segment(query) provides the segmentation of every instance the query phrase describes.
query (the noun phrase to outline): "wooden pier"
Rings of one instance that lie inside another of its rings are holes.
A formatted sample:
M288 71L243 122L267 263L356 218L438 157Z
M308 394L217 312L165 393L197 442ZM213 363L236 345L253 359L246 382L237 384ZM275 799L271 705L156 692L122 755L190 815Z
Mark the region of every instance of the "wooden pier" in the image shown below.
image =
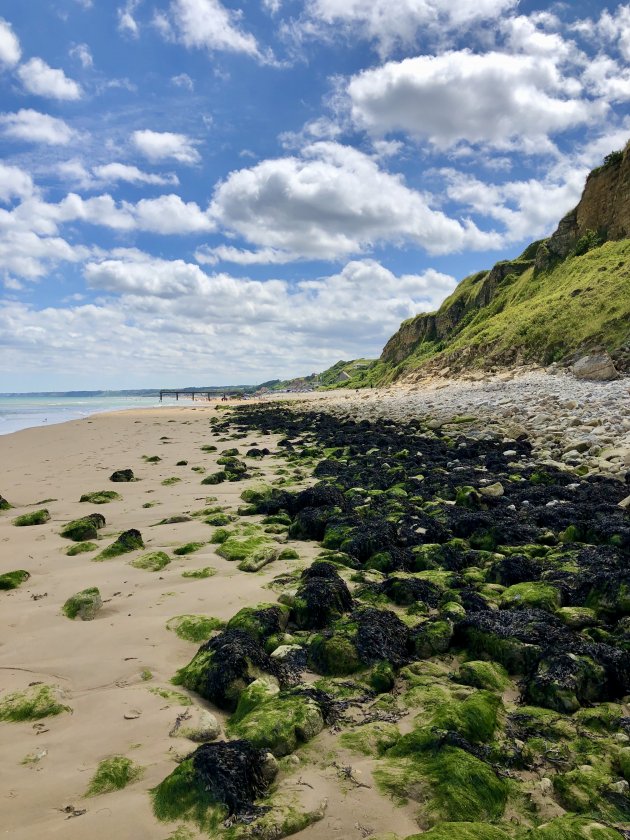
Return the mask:
M220 398L230 399L239 395L234 392L223 391L222 389L215 390L177 389L161 389L159 392L159 399L161 403L164 396L170 397L174 396L177 402L180 396L191 398L194 402L196 397L205 397L207 401Z

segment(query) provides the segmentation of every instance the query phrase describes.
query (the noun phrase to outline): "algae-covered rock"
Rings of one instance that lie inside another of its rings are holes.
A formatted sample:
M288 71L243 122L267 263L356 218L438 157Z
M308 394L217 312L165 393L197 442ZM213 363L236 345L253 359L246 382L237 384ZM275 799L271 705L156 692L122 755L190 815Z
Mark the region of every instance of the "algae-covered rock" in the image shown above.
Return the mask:
M55 686L40 684L36 684L22 691L0 696L0 721L9 721L16 722L38 720L46 717L55 716L67 711L71 711L69 707L61 703L63 696L61 691Z
M265 673L274 676L280 672L281 668L280 664L271 659L260 644L250 633L237 629L229 629L219 634L202 645L190 663L179 671L173 679L174 683L187 687L218 706L229 711L235 711L241 693L251 683Z
M475 822L444 822L424 833L410 836L405 840L510 840L511 835L496 826Z
M567 653L552 655L541 660L535 673L527 683L526 694L530 701L538 705L566 713L576 712L582 703L589 703L601 698L605 682L605 669L589 657Z
M170 559L165 552L158 551L156 552L152 552L130 561L130 565L136 568L154 572L160 571L171 563Z
M5 511L11 509L12 506L10 504L1 494L0 497L0 511Z
M231 535L221 542L220 546L217 550L218 555L229 561L238 563L241 570L246 571L256 571L276 559L280 551L278 544L263 534L258 534L241 536Z
M132 469L128 468L127 469L117 470L112 473L109 480L116 483L125 483L135 481L134 473L133 473Z
M343 733L339 740L342 746L362 755L371 756L381 755L398 742L400 735L397 725L383 721L375 721L357 727Z
M241 630L250 634L259 642L263 642L270 637L284 632L288 623L289 613L289 608L280 604L261 604L255 607L245 607L229 620L227 629Z
M340 633L332 636L318 635L314 636L310 643L308 652L310 665L319 673L332 676L343 676L353 674L362 667L356 647L351 639Z
M185 614L171 618L167 623L167 629L175 632L178 637L184 640L194 642L198 644L209 639L214 632L223 629L225 625L221 620L213 617L204 615Z
M252 689L256 683L252 683L241 695L237 709L229 725L229 733L238 738L245 738L255 746L268 749L278 758L292 753L300 743L305 743L321 732L324 726L324 719L320 708L313 698L299 693L277 693L266 691L260 693L256 699L252 700Z
M624 836L613 828L602 824L590 818L566 815L531 830L525 834L524 840L620 840Z
M96 557L92 560L99 561L111 558L140 549L144 548L144 544L142 536L138 530L134 529L130 529L122 533L115 542L105 549Z
M83 542L77 543L69 547L65 552L67 556L76 556L83 553L87 553L98 550L98 545L90 541L87 542Z
M430 619L419 625L412 630L410 634L415 654L419 658L429 658L438 654L444 653L449 649L453 635L453 623L449 620L445 618L443 619Z
M298 589L293 600L292 619L300 629L319 629L326 626L352 608L352 598L345 582L340 576L332 564L324 561L315 561L310 567L302 572Z
M597 626L600 622L595 611L586 607L563 607L555 611L557 615L570 629L579 630L589 627Z
M100 593L98 588L94 587L83 590L70 598L63 604L62 611L68 618L73 620L77 617L84 621L88 621L93 620L103 604Z
M0 574L0 590L12 590L18 588L23 583L30 578L30 573L24 570L16 570L14 571Z
M528 609L535 608L554 613L560 606L560 593L555 587L543 582L523 582L511 586L502 593L500 600L500 607L506 609Z
M386 753L386 760L374 773L379 788L398 799L407 798L422 804L420 819L423 829L445 822L491 822L500 818L505 810L508 794L508 785L505 780L497 776L491 767L481 760L458 748L447 746L417 753L414 746L410 755L406 755L406 746L399 742Z
M215 715L204 709L194 708L190 708L178 716L174 726L169 733L171 737L180 737L185 738L196 743L206 743L216 740L219 736L221 732L221 726Z
M509 686L510 682L508 675L505 669L497 663L486 661L470 661L462 664L457 675L457 680L465 684L479 688L497 691L503 691Z
M43 509L20 515L13 520L14 526L23 527L44 524L49 521L51 517L49 511L46 509Z
M81 542L95 539L98 535L98 530L106 525L105 517L98 513L94 513L68 523L61 529L61 536L76 542Z
M115 501L122 500L120 494L115 491L110 491L107 490L103 491L97 491L86 493L81 496L79 501L82 503L89 503L98 505L105 504Z
M627 784L625 794L617 795L614 789L614 779L604 767L585 764L567 772L556 775L553 779L553 786L560 803L567 811L601 818L607 821L628 821L630 817L630 798L627 794Z
M228 816L234 815L250 822L262 813L256 803L268 790L278 771L277 763L266 750L258 749L248 742L243 740L203 744L190 756L177 766L172 773L151 791L155 816L160 821L186 820L195 823L201 831L215 832Z

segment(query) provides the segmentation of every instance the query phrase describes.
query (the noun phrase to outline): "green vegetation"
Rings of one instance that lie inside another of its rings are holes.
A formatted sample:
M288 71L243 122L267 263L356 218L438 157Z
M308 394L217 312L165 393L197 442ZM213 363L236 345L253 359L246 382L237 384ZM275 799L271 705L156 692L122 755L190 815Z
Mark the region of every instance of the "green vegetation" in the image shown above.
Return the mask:
M537 608L553 613L560 605L560 594L556 588L542 582L527 582L513 585L503 592L500 599L500 607L505 608L516 608L526 609Z
M5 573L0 575L0 590L12 590L18 588L23 583L30 578L30 573L24 570L17 570Z
M13 525L20 527L31 526L43 524L49 521L51 517L49 511L46 509L42 509L33 512L20 515L13 520Z
M225 622L211 616L186 614L171 618L167 623L167 629L173 631L181 639L199 644L209 639L213 632L221 629L225 626Z
M143 555L131 561L130 560L130 565L136 568L154 572L160 571L168 565L171 561L167 554L163 552L157 551Z
M186 695L180 692L165 688L157 687L151 687L147 690L152 694L165 700L170 704L183 706L187 707L193 705L192 700Z
M170 477L166 479L165 479L161 482L162 486L171 486L181 482L182 479L179 477Z
M195 823L200 830L209 833L214 833L227 816L227 808L217 804L200 779L194 771L192 760L188 758L176 767L170 775L151 791L155 817L161 821L187 820Z
M74 545L68 548L66 552L66 556L75 556L80 554L94 551L98 549L98 545L90 541L86 542L81 542Z
M102 761L99 765L89 784L86 794L89 797L120 790L143 776L144 768L137 766L129 759L123 756L114 756Z
M465 684L479 688L497 691L504 691L510 684L510 680L506 671L502 666L497 663L484 661L469 661L461 665L457 676L457 680Z
M85 621L93 620L97 612L102 606L102 600L98 588L92 587L84 590L76 594L67 600L63 606L62 611L67 618L74 620L77 616Z
M103 516L99 514L93 514L74 520L64 525L60 533L63 538L77 542L81 542L96 539L98 535L98 530L105 525L105 520Z
M105 549L92 560L96 561L100 561L113 558L136 550L144 548L144 543L140 532L134 529L130 529L122 533L115 542Z
M178 547L179 548L174 549L173 553L178 556L182 556L190 554L195 552L204 547L206 543L200 542L190 542Z
M203 579L211 577L217 574L217 570L212 567L207 566L200 569L193 570L189 570L182 572L182 577L187 578L199 579Z
M117 501L123 498L115 491L95 491L82 495L80 498L80 502L85 503L90 503L99 505L109 503L113 501Z
M40 684L28 687L25 691L17 692L4 696L0 696L0 721L19 722L37 720L71 711L70 707L59 703L59 692L54 686Z

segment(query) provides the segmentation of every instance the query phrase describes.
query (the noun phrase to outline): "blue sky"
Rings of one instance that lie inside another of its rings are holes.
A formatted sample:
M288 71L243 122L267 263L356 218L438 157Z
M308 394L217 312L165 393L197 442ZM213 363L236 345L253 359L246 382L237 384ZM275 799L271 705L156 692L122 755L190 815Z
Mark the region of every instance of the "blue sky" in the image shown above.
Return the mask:
M319 371L341 358L375 356L403 319L438 306L464 275L519 253L530 241L548 235L579 198L587 172L630 138L630 5L593 2L548 4L510 0L177 0L28 0L3 0L0 23L0 391L140 387L256 381Z

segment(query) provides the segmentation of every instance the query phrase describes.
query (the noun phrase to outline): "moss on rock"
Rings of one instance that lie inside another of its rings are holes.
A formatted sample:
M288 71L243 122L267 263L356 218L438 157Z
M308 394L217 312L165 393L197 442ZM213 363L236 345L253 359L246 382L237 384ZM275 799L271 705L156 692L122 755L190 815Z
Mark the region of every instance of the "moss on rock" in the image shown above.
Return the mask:
M49 511L46 509L43 509L20 515L13 520L14 526L23 527L44 524L49 521L51 517Z
M98 545L93 542L90 541L86 542L81 542L71 546L65 552L67 556L76 556L83 553L88 553L94 551L98 549Z
M506 670L502 666L497 663L477 660L473 660L462 664L457 675L457 680L467 685L479 688L497 691L503 691L509 686L510 680Z
M5 573L0 575L0 590L12 590L18 588L23 583L30 578L30 573L24 570L17 570Z
M199 644L209 639L213 632L223 629L225 624L222 620L209 616L202 615L184 614L170 619L167 623L167 629L173 631L181 639Z
M54 686L40 684L28 687L25 691L19 691L0 697L0 721L9 721L16 722L38 720L46 717L55 716L71 710L68 706L64 705L60 702L61 692Z
M543 582L534 582L519 583L509 587L500 596L500 607L508 609L527 609L536 608L550 612L555 612L560 606L560 594L557 588Z
M115 542L101 552L98 556L92 559L95 561L100 561L113 558L140 549L144 548L144 543L141 535L139 531L135 529L131 529L124 532L117 538Z
M82 503L89 503L98 505L105 504L115 501L121 500L123 498L115 491L94 491L82 495L79 501Z
M84 621L88 621L93 620L103 604L99 589L95 587L91 587L84 590L74 595L67 600L62 607L62 611L66 617L73 620L78 617Z
M101 514L95 513L67 523L61 530L60 535L64 538L77 542L81 542L96 539L98 535L98 530L105 526L106 522L104 517Z
M324 719L317 703L309 697L296 694L286 694L266 695L250 709L251 698L246 695L251 694L252 684L243 693L235 714L228 726L228 731L232 736L246 739L257 747L269 749L277 758L293 752L299 744L309 741L324 728ZM248 709L243 715L242 708Z
M166 553L158 551L156 552L152 552L130 561L130 565L137 569L141 569L153 572L158 572L171 563L170 559Z

